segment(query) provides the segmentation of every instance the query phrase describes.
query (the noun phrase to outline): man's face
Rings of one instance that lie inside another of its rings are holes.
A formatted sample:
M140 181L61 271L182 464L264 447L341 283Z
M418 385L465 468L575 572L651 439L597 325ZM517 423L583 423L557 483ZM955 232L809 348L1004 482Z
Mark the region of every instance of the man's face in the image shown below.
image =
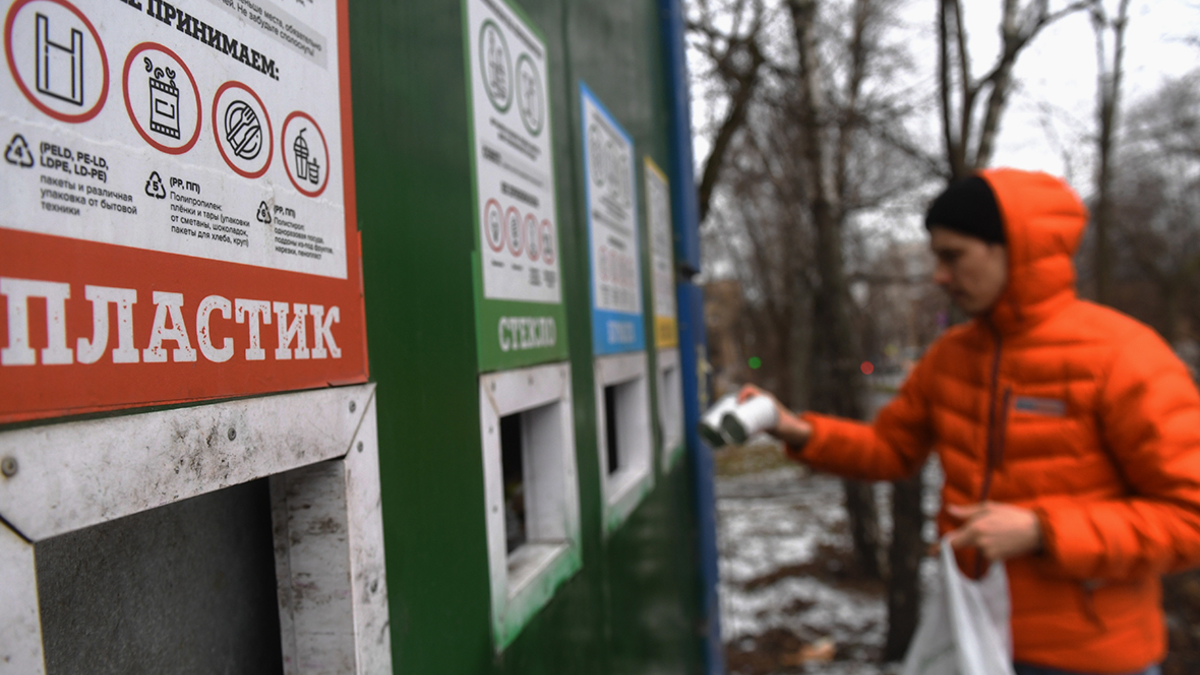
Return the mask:
M936 259L936 265L933 275L934 282L943 288L958 307L968 314L977 315L988 311L998 299L1006 286L1008 273L1007 250L1003 244L991 244L980 239L934 224L930 229L931 238L930 245Z

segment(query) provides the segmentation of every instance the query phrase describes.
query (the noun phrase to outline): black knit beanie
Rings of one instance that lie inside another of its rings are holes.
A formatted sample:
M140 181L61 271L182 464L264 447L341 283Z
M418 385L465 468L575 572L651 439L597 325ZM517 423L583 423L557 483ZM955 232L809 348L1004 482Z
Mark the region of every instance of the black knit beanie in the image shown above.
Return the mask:
M1001 217L995 196L988 183L978 175L952 182L932 203L925 216L925 227L941 226L995 244L1005 244L1006 239Z

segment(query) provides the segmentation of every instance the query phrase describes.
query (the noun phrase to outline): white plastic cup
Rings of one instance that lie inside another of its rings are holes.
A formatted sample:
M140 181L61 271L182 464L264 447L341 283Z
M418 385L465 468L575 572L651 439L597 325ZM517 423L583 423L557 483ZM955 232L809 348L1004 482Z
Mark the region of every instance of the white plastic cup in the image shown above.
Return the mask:
M725 414L734 410L737 406L737 394L728 394L715 402L701 417L699 424L699 434L714 450L730 443L722 428L722 419Z
M723 415L721 421L721 427L730 441L736 444L742 444L753 434L773 428L777 425L779 420L778 411L773 400L766 396L755 396Z

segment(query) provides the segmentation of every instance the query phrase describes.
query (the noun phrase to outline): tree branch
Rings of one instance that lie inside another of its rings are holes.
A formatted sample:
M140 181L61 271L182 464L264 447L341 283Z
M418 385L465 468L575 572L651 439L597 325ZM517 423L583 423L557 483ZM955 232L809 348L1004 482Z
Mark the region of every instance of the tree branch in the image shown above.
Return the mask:
M953 103L950 72L951 68L950 59L949 9L953 0L940 0L938 15L938 33L939 55L938 69L940 86L939 90L943 137L951 175L956 177L960 172L961 141L956 136L953 120L952 107Z
M847 165L851 151L852 137L860 123L858 112L859 100L869 61L869 51L867 44L872 9L870 0L855 0L852 11L853 15L852 34L849 48L851 64L846 84L844 111L839 122L837 130L838 135L836 153L834 159L834 190L840 208L844 208L847 194Z
M952 6L955 22L955 38L958 50L961 101L959 136L960 145L954 173L958 176L966 175L975 166L975 162L967 157L973 126L973 114L978 88L972 81L970 63L962 4L960 0L953 0Z
M716 134L711 151L705 161L700 183L698 187L699 211L699 219L703 222L709 211L712 195L726 160L726 154L735 135L744 125L746 115L758 84L760 68L765 60L756 42L750 40L745 47L752 62L745 70L732 76L733 91L730 96L729 109Z

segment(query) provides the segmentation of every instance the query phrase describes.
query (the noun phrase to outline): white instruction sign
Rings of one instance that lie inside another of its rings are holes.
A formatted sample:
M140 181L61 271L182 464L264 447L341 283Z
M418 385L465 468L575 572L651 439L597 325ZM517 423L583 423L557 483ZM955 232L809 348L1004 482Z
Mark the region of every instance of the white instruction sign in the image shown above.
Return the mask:
M467 0L467 41L469 45L477 215L484 298L558 304L561 299L555 183L549 101L546 45L532 28L501 0Z
M0 227L119 246L340 279L348 277L342 146L343 139L337 2L288 2L285 9L267 0L15 0L5 10L4 39L8 74L0 76L0 143L6 148L0 183Z
M585 94L582 98L586 150L587 202L591 233L591 256L593 263L593 293L595 309L634 314L641 314L640 265L637 216L635 198L635 171L632 141L592 96Z

